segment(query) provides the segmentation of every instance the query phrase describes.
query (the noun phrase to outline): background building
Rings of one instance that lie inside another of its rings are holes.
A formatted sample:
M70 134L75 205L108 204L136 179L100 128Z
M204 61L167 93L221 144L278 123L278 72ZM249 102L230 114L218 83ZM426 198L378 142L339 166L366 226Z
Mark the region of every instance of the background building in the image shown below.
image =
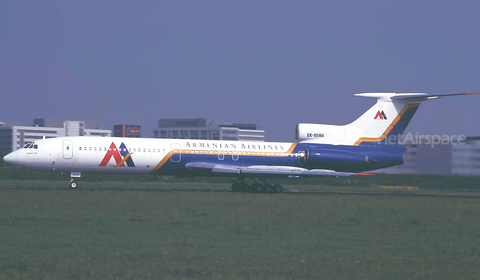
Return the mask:
M103 130L100 122L79 121L38 119L35 119L33 126L26 126L18 125L18 123L8 123L0 122L0 152L7 153L19 149L29 142L32 142L44 138L50 138L70 136L99 136L104 137L111 136L111 130Z
M121 125L114 125L114 137L129 137L140 138L141 136L141 126L139 125L127 125L123 124Z
M464 143L446 144L438 144L433 146L430 144L416 144L411 142L403 144L407 149L404 157L404 164L375 171L379 173L400 174L426 174L449 175L475 175L480 176L480 137L466 137Z
M196 119L159 119L159 127L153 130L153 138L186 139L197 139L220 140L249 141L264 141L264 130L257 129L256 124L244 124L222 123L201 118Z

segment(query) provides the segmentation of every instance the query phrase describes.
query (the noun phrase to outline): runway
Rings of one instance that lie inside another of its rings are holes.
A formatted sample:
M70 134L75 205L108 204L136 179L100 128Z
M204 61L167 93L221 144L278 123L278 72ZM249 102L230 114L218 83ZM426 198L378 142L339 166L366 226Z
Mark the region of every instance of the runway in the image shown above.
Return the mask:
M174 193L229 193L233 195L269 195L273 196L284 195L307 195L311 196L320 195L324 196L329 195L360 196L372 196L395 197L428 197L451 198L461 198L480 199L480 191L476 190L440 190L414 191L329 191L302 191L285 189L282 193L271 194L261 193L234 193L227 189L223 190L205 189L178 189L134 188L81 188L73 189L66 187L5 187L0 189L0 190L27 191L60 191L76 193L77 192L129 192Z

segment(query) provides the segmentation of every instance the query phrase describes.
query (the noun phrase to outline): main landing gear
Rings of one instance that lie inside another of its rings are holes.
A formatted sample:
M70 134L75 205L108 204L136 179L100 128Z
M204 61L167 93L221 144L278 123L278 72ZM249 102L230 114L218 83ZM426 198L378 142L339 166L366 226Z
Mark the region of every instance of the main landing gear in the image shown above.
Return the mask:
M245 193L249 192L254 193L280 193L283 191L283 187L281 185L277 184L273 185L266 183L254 183L250 184L243 182L239 182L231 178L234 182L231 187L232 191L235 192L240 192Z

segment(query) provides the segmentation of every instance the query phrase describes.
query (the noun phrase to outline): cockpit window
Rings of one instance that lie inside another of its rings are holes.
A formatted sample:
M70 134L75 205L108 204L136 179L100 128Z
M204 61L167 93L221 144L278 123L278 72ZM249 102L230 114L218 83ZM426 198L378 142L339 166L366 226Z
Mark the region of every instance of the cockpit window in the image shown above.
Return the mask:
M26 143L23 147L25 149L38 149L38 145L33 142L28 142L30 143Z
M22 147L26 149L30 148L30 147L33 143L33 142L29 142L27 143Z

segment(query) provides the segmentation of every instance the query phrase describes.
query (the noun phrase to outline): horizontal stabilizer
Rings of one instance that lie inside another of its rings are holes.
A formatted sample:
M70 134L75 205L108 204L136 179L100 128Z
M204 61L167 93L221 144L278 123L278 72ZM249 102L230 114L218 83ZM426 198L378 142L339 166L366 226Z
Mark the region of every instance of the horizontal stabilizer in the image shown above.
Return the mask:
M453 96L466 95L478 94L480 92L462 92L464 93L442 94L438 94L416 93L361 93L355 94L355 96L362 97L379 99L380 100L399 100L410 102L417 102L429 100L436 99L443 97Z

